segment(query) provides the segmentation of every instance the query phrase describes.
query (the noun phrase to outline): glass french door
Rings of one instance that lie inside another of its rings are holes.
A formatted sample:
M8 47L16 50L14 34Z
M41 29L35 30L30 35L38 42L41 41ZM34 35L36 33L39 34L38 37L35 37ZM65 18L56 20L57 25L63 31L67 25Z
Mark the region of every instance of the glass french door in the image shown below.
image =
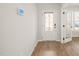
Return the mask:
M72 11L69 11L68 10L64 11L64 13L62 15L62 19L61 22L62 20L61 25L61 43L66 43L72 41Z

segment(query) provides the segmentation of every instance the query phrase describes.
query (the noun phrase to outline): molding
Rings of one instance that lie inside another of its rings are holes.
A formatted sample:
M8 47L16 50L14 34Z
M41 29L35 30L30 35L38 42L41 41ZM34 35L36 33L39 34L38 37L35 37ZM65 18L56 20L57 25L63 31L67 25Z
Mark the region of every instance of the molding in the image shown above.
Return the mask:
M38 40L36 40L36 41L33 45L32 49L29 55L30 56L31 56L34 50L38 43Z
M61 41L59 40L38 40L38 42L43 41L57 41L61 43Z
M57 40L55 41L61 42L61 40Z

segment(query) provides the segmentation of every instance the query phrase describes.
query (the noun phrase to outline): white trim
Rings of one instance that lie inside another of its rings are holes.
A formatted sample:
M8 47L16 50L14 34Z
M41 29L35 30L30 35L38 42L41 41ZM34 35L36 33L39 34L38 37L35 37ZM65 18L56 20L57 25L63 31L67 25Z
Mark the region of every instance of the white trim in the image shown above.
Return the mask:
M43 40L38 40L38 42L43 41L57 41L61 43L61 40L45 40L41 39Z
M61 43L61 40L55 40L57 41Z
M38 39L34 44L30 53L29 52L29 56L31 56L34 50L38 43Z

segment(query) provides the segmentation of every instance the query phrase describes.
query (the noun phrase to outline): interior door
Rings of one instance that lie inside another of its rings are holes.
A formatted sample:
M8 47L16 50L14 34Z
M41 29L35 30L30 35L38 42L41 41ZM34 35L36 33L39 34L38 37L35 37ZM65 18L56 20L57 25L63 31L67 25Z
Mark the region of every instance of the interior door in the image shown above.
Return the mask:
M56 40L56 25L57 27L56 23L55 14L52 12L44 12L43 15L44 19L43 17L43 26L44 24L43 29L43 39L46 40L51 41L49 40L53 41Z
M62 19L62 23L65 23L63 24L62 25L62 30L61 30L63 34L62 33L62 37L63 43L66 43L72 41L72 12L70 11L65 10L67 11L63 12L63 17L65 18ZM63 20L64 20L64 21L63 22Z

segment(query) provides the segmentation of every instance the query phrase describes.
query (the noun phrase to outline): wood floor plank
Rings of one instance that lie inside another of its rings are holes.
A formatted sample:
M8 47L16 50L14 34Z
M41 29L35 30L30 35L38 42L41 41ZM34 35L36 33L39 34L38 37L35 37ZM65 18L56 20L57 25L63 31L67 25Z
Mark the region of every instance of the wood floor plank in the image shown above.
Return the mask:
M73 38L73 41L65 44L62 44L58 42L52 41L43 41L38 43L32 55L33 56L79 56L79 38Z

